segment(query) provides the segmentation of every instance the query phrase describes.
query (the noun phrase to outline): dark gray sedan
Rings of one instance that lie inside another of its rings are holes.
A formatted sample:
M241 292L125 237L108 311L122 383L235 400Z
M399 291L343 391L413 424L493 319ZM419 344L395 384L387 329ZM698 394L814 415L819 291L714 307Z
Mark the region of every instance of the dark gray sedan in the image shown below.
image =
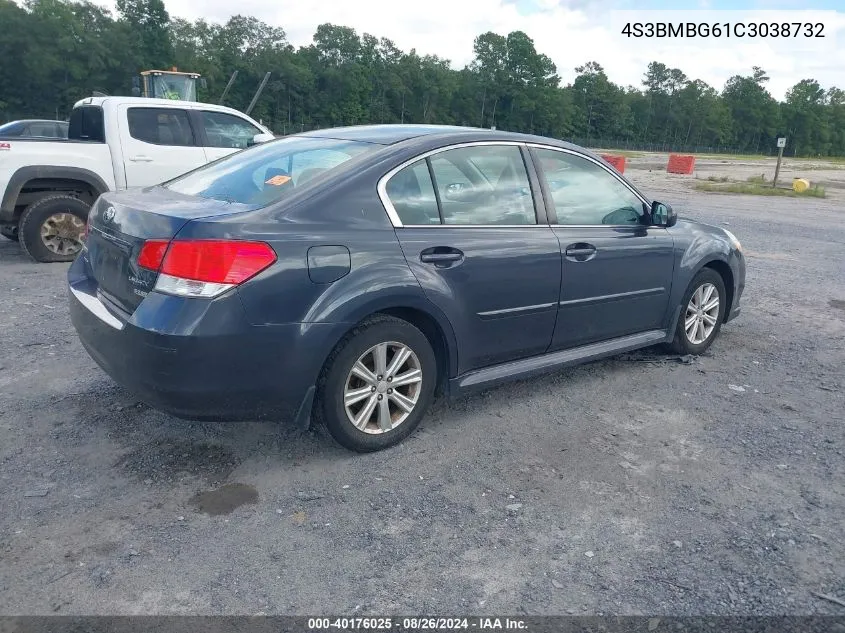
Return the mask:
M342 445L357 451L379 450L403 440L420 423L437 392L452 395L663 342L684 354L698 354L710 347L722 324L738 315L745 279L745 260L737 238L722 228L678 219L669 204L650 200L602 159L577 146L541 137L467 128L389 125L330 129L291 136L247 149L156 187L102 195L90 211L86 245L68 272L72 321L87 351L110 376L153 406L181 417L206 420L289 419L302 426L319 419Z

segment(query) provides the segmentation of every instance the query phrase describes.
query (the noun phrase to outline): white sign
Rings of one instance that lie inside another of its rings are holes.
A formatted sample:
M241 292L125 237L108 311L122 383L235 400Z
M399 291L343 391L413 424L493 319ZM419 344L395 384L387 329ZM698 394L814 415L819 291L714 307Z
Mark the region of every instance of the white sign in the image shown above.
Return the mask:
M786 144L786 139L785 137L781 137L777 139L777 147L780 148L784 148Z

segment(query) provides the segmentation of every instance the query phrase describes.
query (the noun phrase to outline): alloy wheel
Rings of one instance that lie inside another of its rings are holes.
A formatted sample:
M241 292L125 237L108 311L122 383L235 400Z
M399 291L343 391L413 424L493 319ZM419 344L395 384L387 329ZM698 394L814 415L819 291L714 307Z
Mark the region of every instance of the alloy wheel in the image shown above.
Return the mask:
M703 283L693 293L686 308L684 328L687 339L694 345L700 345L709 338L716 327L719 315L720 299L718 290L713 283Z
M63 256L73 255L81 251L85 225L84 221L72 213L60 212L52 215L43 222L40 232L43 244L53 253Z
M404 422L414 410L420 397L423 378L420 360L414 351L406 345L398 342L383 342L372 347L363 353L354 364L346 379L343 393L344 405L349 421L360 431L371 434L379 434L389 432Z

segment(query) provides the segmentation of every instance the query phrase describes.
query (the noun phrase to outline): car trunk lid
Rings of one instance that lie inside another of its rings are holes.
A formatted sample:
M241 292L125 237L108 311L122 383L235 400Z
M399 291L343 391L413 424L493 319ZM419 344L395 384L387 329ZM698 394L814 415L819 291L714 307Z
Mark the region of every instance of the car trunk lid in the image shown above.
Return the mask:
M180 195L158 187L104 194L92 208L88 218L87 254L93 275L97 283L99 297L126 316L131 315L144 298L155 287L158 271L139 266L138 258L146 241L153 240L171 240L190 220L244 212L240 205Z

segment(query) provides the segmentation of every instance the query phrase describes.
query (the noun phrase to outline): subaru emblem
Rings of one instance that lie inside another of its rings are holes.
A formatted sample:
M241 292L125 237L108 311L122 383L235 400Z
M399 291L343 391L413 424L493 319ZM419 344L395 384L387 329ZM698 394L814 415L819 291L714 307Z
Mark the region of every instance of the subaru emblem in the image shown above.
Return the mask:
M114 219L116 212L114 207L110 206L105 211L103 215L103 217L105 221L110 221Z

